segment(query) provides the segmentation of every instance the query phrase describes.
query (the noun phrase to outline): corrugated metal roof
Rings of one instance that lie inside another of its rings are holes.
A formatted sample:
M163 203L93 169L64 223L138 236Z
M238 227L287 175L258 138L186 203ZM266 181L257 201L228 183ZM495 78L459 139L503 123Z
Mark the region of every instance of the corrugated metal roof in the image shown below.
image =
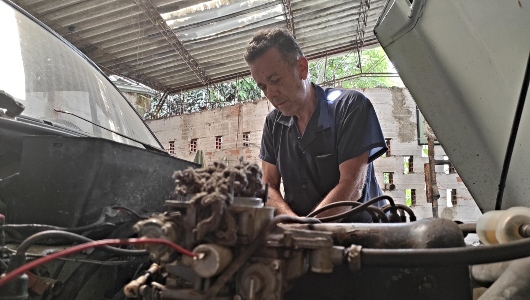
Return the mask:
M256 31L263 28L280 27L292 30L306 56L311 59L348 51L364 46L378 44L372 30L387 0L224 0L202 1L186 0L182 1L168 0L68 0L57 1L36 0L12 0L59 33L82 51L109 74L119 74L133 79L159 90L171 93L250 75L243 55L246 45Z

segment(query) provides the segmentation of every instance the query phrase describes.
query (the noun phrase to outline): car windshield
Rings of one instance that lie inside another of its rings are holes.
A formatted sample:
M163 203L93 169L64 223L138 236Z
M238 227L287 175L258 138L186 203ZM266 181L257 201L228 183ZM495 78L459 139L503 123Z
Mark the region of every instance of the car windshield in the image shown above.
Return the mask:
M159 149L159 143L129 103L99 70L61 40L32 20L0 0L0 39L2 43L0 50L0 88L26 106L23 115L58 124L82 131L96 137L104 138L131 145L140 146L138 143L103 129L82 119L87 119L94 123ZM56 110L67 111L80 117L54 111Z

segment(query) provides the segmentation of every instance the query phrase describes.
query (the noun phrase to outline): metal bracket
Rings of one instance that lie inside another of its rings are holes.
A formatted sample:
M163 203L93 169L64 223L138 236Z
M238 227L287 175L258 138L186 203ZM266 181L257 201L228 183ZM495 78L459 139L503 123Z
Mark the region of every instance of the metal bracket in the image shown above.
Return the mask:
M348 265L349 269L353 272L358 272L361 268L361 252L362 246L358 245L351 245L350 247L345 249L345 255Z

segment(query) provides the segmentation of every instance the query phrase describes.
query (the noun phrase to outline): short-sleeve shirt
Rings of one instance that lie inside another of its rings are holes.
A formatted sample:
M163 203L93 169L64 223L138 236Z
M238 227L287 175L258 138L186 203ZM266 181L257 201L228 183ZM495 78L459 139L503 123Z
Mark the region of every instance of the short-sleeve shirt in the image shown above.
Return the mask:
M361 202L383 194L376 179L372 162L387 150L385 140L376 113L369 99L359 92L353 90L333 89L325 89L313 84L316 90L317 98L317 103L315 110L308 123L304 134L301 137L294 116L284 116L276 108L267 115L264 126L259 158L277 167L283 181L285 195L284 199L295 213L300 216L304 216L310 213L338 183L340 178L339 166L342 162L354 158L363 153L369 152L368 170Z

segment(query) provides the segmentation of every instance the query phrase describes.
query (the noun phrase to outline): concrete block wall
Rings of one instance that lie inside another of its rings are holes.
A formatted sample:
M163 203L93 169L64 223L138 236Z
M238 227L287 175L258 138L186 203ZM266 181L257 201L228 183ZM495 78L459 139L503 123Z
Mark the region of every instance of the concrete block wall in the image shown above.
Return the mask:
M391 155L377 159L374 164L378 180L381 186L384 186L383 172L393 172L395 190L389 191L384 190L385 194L392 196L396 202L406 204L405 189L416 189L416 205L412 207L418 218L432 217L432 204L427 202L425 186L424 164L428 162L428 157L422 157L423 146L418 145L417 116L416 105L408 90L399 88L379 88L365 90L364 94L372 101L380 122L385 138L390 138ZM469 192L457 173L449 174L444 173L444 166L435 166L437 185L440 192L440 198L438 202L438 215L444 218L466 222L475 222L481 213ZM413 156L413 173L405 174L404 161L405 156ZM446 154L441 145L435 145L435 160L443 160ZM451 201L447 194L447 189L456 189L457 205L450 207Z
M261 99L256 101L218 109L157 120L148 121L148 125L167 148L170 141L174 141L176 157L192 161L195 157L195 153L191 153L189 147L190 139L197 139L197 149L203 151L205 164L222 160L229 164L237 164L242 156L246 161L261 163L258 157L264 118L273 108L267 100ZM405 189L416 189L416 205L412 207L418 218L432 217L432 205L426 201L424 167L429 158L422 157L423 147L417 143L417 121L416 105L408 90L399 88L377 88L362 91L372 102L380 121L385 138L391 138L391 155L377 159L374 164L379 183L384 187L383 172L393 172L396 189L391 191L384 191L398 202L405 204ZM441 195L439 202L439 217L474 223L481 214L479 210L458 174L444 174L444 166L437 166L436 171L438 187ZM404 174L404 156L414 156L414 173ZM457 205L452 207L447 205L447 189L457 189ZM442 160L446 154L441 145L435 145L435 159ZM243 132L250 132L250 146L244 148L242 138ZM215 150L215 136L223 136L223 145L221 150Z
M245 161L260 163L258 156L264 120L268 112L273 108L267 100L262 100L211 110L147 122L149 126L168 150L169 144L173 140L175 147L175 156L187 160L194 160L196 153L190 152L190 143L191 139L197 139L197 150L203 151L205 165L221 160L228 164L237 164L242 156ZM222 150L216 150L215 141L217 136L222 136ZM249 132L249 146L243 146L243 136L245 132Z

